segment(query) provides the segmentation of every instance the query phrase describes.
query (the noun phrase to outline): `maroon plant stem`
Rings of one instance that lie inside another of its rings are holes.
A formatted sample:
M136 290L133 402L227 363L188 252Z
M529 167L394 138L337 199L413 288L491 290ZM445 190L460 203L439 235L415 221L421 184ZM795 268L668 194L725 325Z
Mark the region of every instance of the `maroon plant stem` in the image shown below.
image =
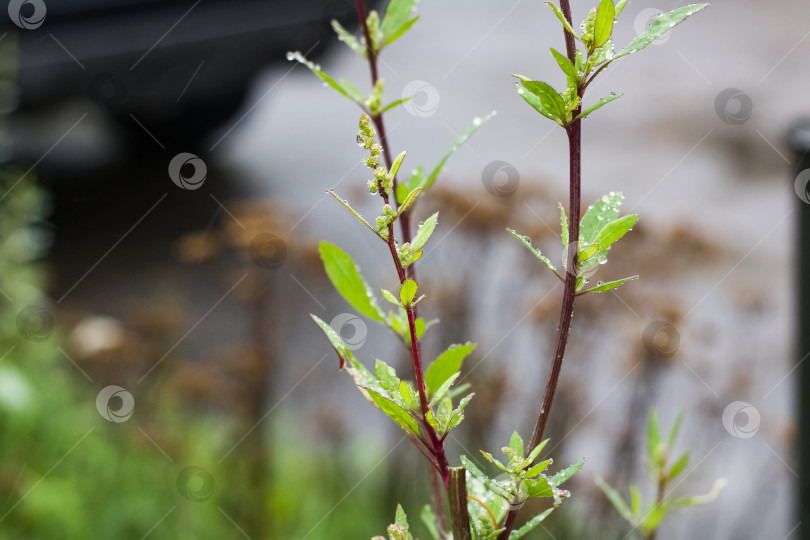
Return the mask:
M356 6L359 22L365 39L367 56L370 71L372 86L377 84L378 78L377 55L373 48L367 23L367 17L364 4L364 0L356 0ZM371 119L379 136L385 162L390 171L393 161L392 155L389 150L387 137L382 116L381 114L370 114ZM403 242L411 242L410 223L410 217L408 212L403 212L399 219ZM415 279L413 264L408 269L408 275L413 279ZM396 176L393 179L393 188L394 194L396 194L397 182ZM396 203L396 195L394 197Z
M533 432L530 443L527 448L527 453L536 447L541 441L557 386L568 339L576 292L576 283L581 197L581 119L575 119L566 128L569 141L569 234L568 243L569 247L566 276L554 354L539 414ZM506 529L499 535L498 540L507 540L516 520L518 507L514 506L507 514L503 527ZM573 36L564 28L567 56L571 62L575 64L576 48ZM561 0L561 10L570 25L572 21L569 0ZM581 112L581 104L571 113L574 118ZM580 86L578 94L581 98L585 88Z
M430 451L434 454L438 471L430 471L434 503L440 531L444 536L445 524L442 495L438 488L435 475L439 474L446 490L448 483L449 471L443 443L427 420L428 403L421 364L419 344L416 334L415 321L417 317L416 306L411 306L407 310L411 340L411 353L422 415L422 419L430 441ZM378 79L377 56L372 44L368 26L364 0L355 0L359 21L365 41L372 85L376 85ZM393 224L388 224L388 246L397 269L400 285L409 278L416 281L415 264L408 265L407 272L400 263L394 238ZM389 150L387 134L381 114L371 114L371 119L378 134L386 166L390 171L394 158ZM408 210L400 215L399 220L403 243L411 242L410 214ZM396 196L397 180L395 175L392 180L394 205L391 206L396 208ZM389 199L380 185L380 192L386 204L390 204Z

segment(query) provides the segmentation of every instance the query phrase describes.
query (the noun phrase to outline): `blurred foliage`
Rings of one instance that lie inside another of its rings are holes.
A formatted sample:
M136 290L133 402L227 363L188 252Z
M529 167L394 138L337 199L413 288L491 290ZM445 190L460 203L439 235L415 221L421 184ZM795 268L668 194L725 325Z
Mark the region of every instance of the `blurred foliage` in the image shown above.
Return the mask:
M95 538L205 539L242 538L247 507L260 515L260 537L326 539L338 531L347 537L357 537L371 526L384 527L389 507L383 475L373 475L364 481L363 489L351 490L357 478L382 456L382 446L355 441L339 449L335 443L304 444L293 419L280 412L256 431L260 451L271 458L259 494L244 486L255 485L255 474L239 450L222 459L245 432L244 419L229 411L203 407L184 398L174 377L160 377L155 385L137 389L134 415L124 422L109 422L97 411L96 398L104 384L90 366L73 363L65 337L54 323L60 312L46 298L46 274L42 260L49 241L44 219L48 208L46 193L29 177L5 167L0 184L0 412L0 540ZM188 474L187 466L201 467L203 474ZM347 495L342 504L336 504L336 493ZM206 474L214 484L205 484Z

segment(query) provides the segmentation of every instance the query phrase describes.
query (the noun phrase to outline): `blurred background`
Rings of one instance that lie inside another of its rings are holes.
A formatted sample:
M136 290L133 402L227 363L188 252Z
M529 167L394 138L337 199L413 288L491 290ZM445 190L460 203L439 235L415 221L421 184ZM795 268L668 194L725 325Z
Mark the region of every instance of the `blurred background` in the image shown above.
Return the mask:
M408 374L407 358L382 326L353 314L327 281L316 248L321 239L338 244L355 258L374 287L392 288L397 278L384 251L324 190L334 188L367 215L378 211L355 140L359 110L284 55L296 49L368 92L369 68L331 33L330 19L352 23L354 3L347 0L12 0L0 32L2 124L0 215L0 539L368 538L384 531L400 501L425 539L417 515L428 497L426 464L398 430L359 394L308 313L332 322L367 366L380 357ZM719 477L729 483L716 502L665 519L658 538L800 539L797 494L810 488L799 476L796 417L794 238L804 204L793 187L800 170L784 134L808 110L806 64L810 49L807 6L797 2L718 1L640 54L613 64L589 91L588 103L614 91L626 94L584 122L583 200L590 203L608 191L624 192L624 211L640 213L639 223L593 278L605 281L639 273L642 278L612 292L579 299L561 381L547 433L557 469L587 456L585 468L567 486L574 496L532 533L536 538L627 538L629 531L593 482L599 474L624 494L632 481L653 497L644 469L645 415L655 406L665 426L686 414L677 449L692 456L675 494L705 494ZM439 228L419 265L424 315L442 320L425 334L424 355L433 359L451 342L478 342L464 375L476 393L463 424L447 442L451 463L503 447L514 428L528 438L545 382L563 289L504 229L526 233L554 261L560 261L558 201L567 201L567 144L563 131L528 108L514 91L513 72L563 85L548 47L564 48L558 23L548 7L537 1L423 0L415 27L381 55L386 101L414 94L412 103L385 116L392 152L409 151L402 169L432 168L475 117L496 114L456 153L419 209L421 219L441 209ZM656 15L684 3L629 1L614 34L617 44L628 43ZM573 2L575 21L583 19L591 3Z

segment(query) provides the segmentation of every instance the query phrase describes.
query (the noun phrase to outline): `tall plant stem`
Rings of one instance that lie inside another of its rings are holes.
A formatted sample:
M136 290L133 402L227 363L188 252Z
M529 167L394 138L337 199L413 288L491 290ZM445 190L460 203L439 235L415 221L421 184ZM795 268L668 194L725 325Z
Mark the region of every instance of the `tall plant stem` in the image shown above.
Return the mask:
M366 53L370 71L372 86L376 85L379 78L378 73L378 69L377 54L374 50L371 40L367 22L367 16L364 3L364 0L356 0L356 7L361 28L366 45ZM387 136L382 115L380 114L371 114L370 117L379 136L380 144L383 150L383 156L387 167L390 171L393 161L392 154L390 153ZM401 215L399 220L403 242L411 242L410 221L410 213L406 211ZM415 279L413 264L408 269L408 275L413 279ZM396 176L393 179L393 192L396 193L397 181ZM396 195L394 198L396 204Z
M581 120L574 120L568 128L570 169L570 189L569 212L570 220L568 244L569 248L566 276L561 310L553 359L548 378L540 411L533 432L529 448L533 449L541 442L558 382L568 339L576 292L575 290L578 264L577 265L581 196ZM579 107L573 113L575 117L580 111Z
M568 339L576 292L576 287L581 196L581 119L575 119L566 127L569 143L569 228L567 268L560 317L555 344L554 354L547 381L541 406L528 449L533 450L541 441L557 386ZM498 540L507 540L514 526L517 515L517 506L508 512L503 526L505 530L499 535ZM573 36L568 31L564 30L567 55L571 63L575 62L576 48ZM561 10L570 25L572 20L569 0L561 0ZM572 117L576 118L581 111L581 104L572 112ZM580 99L585 88L579 88Z

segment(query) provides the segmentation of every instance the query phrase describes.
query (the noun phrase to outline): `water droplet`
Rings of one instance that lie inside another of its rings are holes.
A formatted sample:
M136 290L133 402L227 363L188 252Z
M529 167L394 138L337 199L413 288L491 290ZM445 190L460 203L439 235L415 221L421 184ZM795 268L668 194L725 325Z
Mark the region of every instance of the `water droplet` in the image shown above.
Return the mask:
M524 89L522 88L518 88L517 90L518 94L522 95L523 93L524 95Z
M356 140L359 147L364 147L364 140L361 134L358 134Z
M670 23L669 26L669 28L673 28L675 25L675 23Z
M417 226L419 228L421 228L424 224L424 222L422 221L420 221Z
M491 116L496 116L498 114L497 110L492 110L491 112Z
M286 53L286 57L288 61L292 61L296 59L296 55L294 52L290 51Z
M482 118L476 117L473 120L473 125L476 126L480 126L482 122L481 119Z
M601 199L603 203L607 204L610 203L610 200L608 196L607 195L603 195Z
M610 96L616 96L617 94L616 92L612 92L611 91Z

